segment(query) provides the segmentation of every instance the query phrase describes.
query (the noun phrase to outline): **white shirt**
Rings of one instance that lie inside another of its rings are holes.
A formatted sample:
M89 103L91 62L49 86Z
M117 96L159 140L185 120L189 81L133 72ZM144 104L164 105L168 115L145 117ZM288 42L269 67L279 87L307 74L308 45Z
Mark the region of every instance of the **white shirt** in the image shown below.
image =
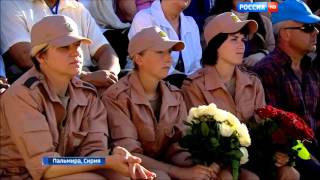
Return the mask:
M0 26L1 36L1 51L5 52L12 46L17 43L22 42L30 42L31 40L30 34L32 26L38 21L44 17L52 14L51 10L46 3L42 0L1 0L1 22ZM90 66L95 65L91 58L101 46L105 44L109 44L105 37L103 35L95 21L92 17L88 11L82 4L77 2L73 0L60 0L57 14L65 15L71 18L75 21L78 26L79 35L89 38L94 42L90 45L81 45L83 52L84 66Z
M116 16L114 5L113 7L114 3L115 0L79 0L89 11L90 13L94 18L99 26L103 29L122 29L130 27L130 23L123 23L117 15Z
M200 39L199 30L197 25L193 18L189 16L185 16L182 12L180 15L181 24L180 29L181 39L185 44L185 48L182 52L182 56L184 64L185 74L189 75L201 68L200 61L202 54L202 49L200 43ZM144 9L140 11L136 14L134 18L128 35L129 39L130 39L138 32L145 28L153 26L158 26L165 32L166 32L169 38L175 40L179 40L178 36L174 29L165 17L162 10L161 5L159 0L155 0L152 4L150 8ZM177 63L179 58L179 52L174 52L174 50L171 54L173 61L172 65L169 71L169 74L172 74Z
M2 57L0 54L0 77L6 77L5 70L5 68Z

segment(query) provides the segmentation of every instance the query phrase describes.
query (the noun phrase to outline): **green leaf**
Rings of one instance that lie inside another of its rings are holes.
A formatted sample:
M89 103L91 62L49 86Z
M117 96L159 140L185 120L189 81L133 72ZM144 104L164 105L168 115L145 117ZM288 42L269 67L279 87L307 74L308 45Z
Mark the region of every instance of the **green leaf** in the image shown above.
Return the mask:
M209 130L209 128L206 122L202 122L201 125L201 131L203 136L208 136L210 128Z
M210 137L211 146L215 148L219 146L220 145L218 140L217 139L217 138L212 137L211 139Z
M237 150L233 150L226 153L226 155L230 156L231 157L233 158L231 159L235 159L240 160L243 155L242 153L238 148Z
M239 174L239 170L240 162L236 160L232 160L232 170L233 180L238 180Z

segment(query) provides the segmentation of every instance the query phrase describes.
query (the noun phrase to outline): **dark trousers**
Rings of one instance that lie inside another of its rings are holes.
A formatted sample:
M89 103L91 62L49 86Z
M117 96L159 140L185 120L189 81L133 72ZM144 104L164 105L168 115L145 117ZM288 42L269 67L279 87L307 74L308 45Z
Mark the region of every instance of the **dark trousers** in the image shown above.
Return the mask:
M300 179L303 180L319 180L320 178L320 163L316 160L310 159L312 160L303 160L299 158L297 158L296 161L296 166L295 168L299 171L300 175Z
M111 29L104 32L103 34L109 42L112 47L115 51L119 58L121 69L125 69L124 68L127 62L127 57L128 53L127 51L129 42L128 37L129 28L125 28L127 29Z

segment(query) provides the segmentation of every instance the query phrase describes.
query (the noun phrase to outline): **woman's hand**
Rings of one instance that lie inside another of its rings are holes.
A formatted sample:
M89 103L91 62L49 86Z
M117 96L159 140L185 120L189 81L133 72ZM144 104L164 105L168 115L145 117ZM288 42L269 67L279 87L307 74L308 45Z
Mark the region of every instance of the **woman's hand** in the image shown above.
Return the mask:
M151 172L140 165L141 161L141 159L135 156L134 156L124 148L120 147L115 147L113 151L113 154L107 158L107 162L106 162L110 167L112 169L119 173L132 178L133 179L153 179L156 177L155 173Z
M8 84L6 79L1 77L0 78L0 95L5 92L5 90L9 88L9 84Z
M217 179L218 177L218 175L220 171L220 166L216 163L215 162L211 164L210 167L213 172L213 177L212 175L213 179Z
M282 167L286 165L289 161L289 156L286 154L280 152L276 152L274 156L275 160L276 160L275 165L275 166L280 167Z
M130 177L133 179L144 179L153 180L156 176L156 174L144 168L144 167L137 163L129 163L129 169Z

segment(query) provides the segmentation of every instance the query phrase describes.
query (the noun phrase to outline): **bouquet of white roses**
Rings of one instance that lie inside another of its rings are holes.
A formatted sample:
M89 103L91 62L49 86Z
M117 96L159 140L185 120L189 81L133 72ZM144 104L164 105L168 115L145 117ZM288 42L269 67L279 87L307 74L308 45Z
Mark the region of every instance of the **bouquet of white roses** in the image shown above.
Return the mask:
M238 118L229 112L223 110L216 107L213 103L207 106L202 105L196 108L191 108L186 122L185 122L188 127L187 134L181 139L180 144L182 147L187 149L191 154L191 158L195 163L209 166L214 162L218 163L223 167L232 167L233 180L238 179L239 173L239 165L248 162L248 152L246 147L250 146L251 142L248 130L245 124L241 123Z

